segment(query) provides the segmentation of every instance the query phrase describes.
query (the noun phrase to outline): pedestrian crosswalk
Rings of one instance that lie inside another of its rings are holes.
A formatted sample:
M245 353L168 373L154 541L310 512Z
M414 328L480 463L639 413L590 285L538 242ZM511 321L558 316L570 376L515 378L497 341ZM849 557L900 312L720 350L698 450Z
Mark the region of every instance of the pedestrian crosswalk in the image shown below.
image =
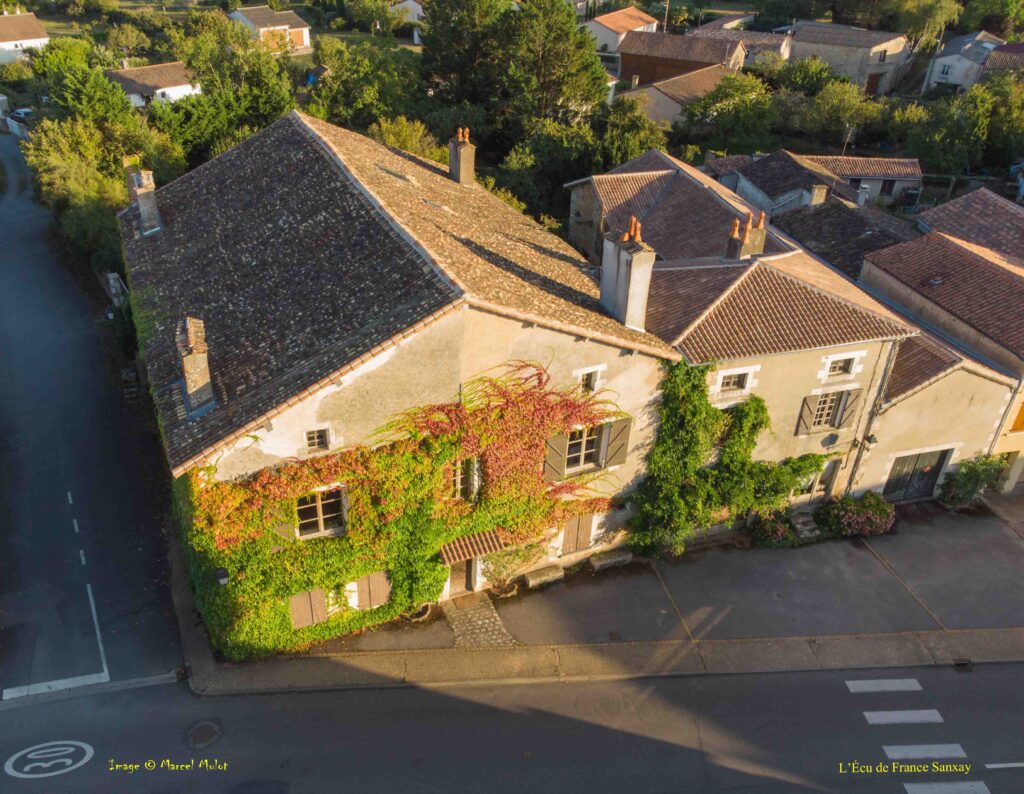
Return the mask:
M883 745L882 750L894 768L906 763L916 771L918 765L926 771L945 771L942 767L936 770L932 765L920 762L945 762L945 766L953 769L953 762L967 758L967 753L960 744L895 744ZM938 709L922 708L913 709L867 710L861 712L869 726L907 726L944 724L944 719ZM986 784L979 780L961 780L957 781L908 781L903 783L905 794L992 794ZM856 679L844 681L850 694L859 695L874 693L905 693L922 692L923 688L916 678L892 678L888 679Z

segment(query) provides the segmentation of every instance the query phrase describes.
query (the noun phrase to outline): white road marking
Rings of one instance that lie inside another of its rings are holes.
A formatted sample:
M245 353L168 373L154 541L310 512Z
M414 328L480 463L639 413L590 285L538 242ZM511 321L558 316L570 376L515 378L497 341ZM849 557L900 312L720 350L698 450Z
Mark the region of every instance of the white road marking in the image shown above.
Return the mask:
M986 769L1001 769L1020 768L1024 768L1024 762L1014 762L1012 763L1007 763L985 764Z
M888 711L867 711L863 712L868 724L875 725L902 724L942 723L943 719L936 709L922 709L920 710Z
M991 794L988 788L982 781L969 781L971 782L931 783L904 783L907 794Z
M73 504L73 502L72 495L70 491L67 491L67 499L69 504Z
M84 765L93 757L94 753L92 746L80 741L63 740L44 743L27 748L10 757L4 765L4 772L11 777L29 779L50 777L66 773Z
M103 645L97 616L97 612L91 586L92 585L87 583L87 592L90 604L92 616L94 622L95 630L103 671L107 681L109 681L109 671Z
M77 534L79 533L79 528L78 523L76 517L73 521L74 532Z
M80 549L79 554L80 552L80 558L82 566L86 565L86 560L84 552L85 551Z
M883 749L890 760L947 759L967 758L967 755L960 744L940 744L938 745L896 745L884 746Z
M873 679L871 680L849 680L845 682L851 693L890 692L915 691L923 691L918 679Z

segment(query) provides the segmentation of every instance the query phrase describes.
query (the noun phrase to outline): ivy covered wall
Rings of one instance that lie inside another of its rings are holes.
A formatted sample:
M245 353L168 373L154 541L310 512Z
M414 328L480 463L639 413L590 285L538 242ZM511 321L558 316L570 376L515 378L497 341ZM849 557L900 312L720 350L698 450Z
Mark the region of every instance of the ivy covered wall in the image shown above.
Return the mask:
M241 660L293 649L394 618L440 597L448 572L438 556L442 546L456 538L494 529L508 547L531 545L572 516L608 511L608 498L595 496L588 487L599 474L549 482L542 474L547 440L578 427L602 424L622 415L611 403L581 389L554 390L547 372L537 365L513 364L503 376L476 379L464 389L462 402L421 407L397 417L379 432L379 443L279 465L238 480L218 481L211 469L194 469L175 483L176 502L184 531L194 592L214 645L228 659ZM296 630L291 625L288 597L315 588L334 590L378 570L387 572L391 583L390 601L369 611L342 606L324 622ZM336 482L345 485L348 501L347 525L342 536L300 540L287 530L297 525L296 499ZM479 457L483 483L473 502L452 498L453 464L469 457ZM228 571L228 585L217 584L217 568Z

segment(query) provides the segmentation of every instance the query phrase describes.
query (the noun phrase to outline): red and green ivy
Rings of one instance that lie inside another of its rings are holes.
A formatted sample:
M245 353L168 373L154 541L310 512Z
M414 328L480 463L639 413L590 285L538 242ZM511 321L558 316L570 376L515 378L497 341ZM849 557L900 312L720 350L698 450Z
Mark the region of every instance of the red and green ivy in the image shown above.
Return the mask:
M238 480L217 482L212 469L196 469L180 478L176 488L197 600L215 646L229 659L245 659L297 648L390 619L439 597L448 573L438 557L441 546L459 537L494 529L508 547L536 544L570 516L608 510L609 500L592 492L593 477L550 482L542 476L547 439L579 427L597 425L621 415L611 403L581 389L554 389L549 374L540 366L515 362L500 376L479 378L466 386L459 402L418 407L395 418L381 430L375 443L299 461L289 461ZM344 609L323 623L296 631L291 626L287 605L289 595L314 588L334 589L379 569L389 572L392 597L387 605L368 611ZM349 498L348 523L344 537L300 541L274 530L295 525L295 500L317 488L343 482ZM480 458L484 478L478 498L471 503L451 498L452 466L468 457ZM229 571L228 586L217 585L215 572L219 567Z

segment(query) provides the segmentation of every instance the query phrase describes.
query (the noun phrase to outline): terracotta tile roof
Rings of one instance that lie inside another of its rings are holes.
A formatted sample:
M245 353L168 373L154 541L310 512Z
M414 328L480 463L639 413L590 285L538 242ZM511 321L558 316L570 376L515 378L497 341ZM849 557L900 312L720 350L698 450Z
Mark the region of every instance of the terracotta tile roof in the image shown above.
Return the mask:
M994 49L985 61L983 72L988 73L998 71L1024 69L1024 42L1018 42L1003 45Z
M487 555L504 549L504 544L496 531L492 530L487 530L476 534L461 537L442 546L440 553L443 563L449 566L459 562Z
M917 215L917 221L924 229L944 232L965 241L992 249L1008 257L1024 257L1024 207L999 196L985 188L981 188L944 204L939 205Z
M863 48L871 48L892 41L905 38L900 34L893 32L869 30L845 25L807 21L801 21L796 23L793 41L807 43Z
M823 167L832 173L843 178L876 178L921 179L922 175L919 161L915 158L858 157L852 156L813 156L805 155L804 158Z
M715 64L674 77L652 83L653 87L681 105L685 105L700 99L712 91L722 80L726 76L737 72L719 64Z
M734 218L744 220L748 212L756 212L754 208L708 175L662 152L652 150L604 174L589 178L601 201L607 224L611 230L626 231L630 216L635 214L642 223L644 240L665 260L688 259L723 255ZM765 249L771 253L788 249L777 237L769 233Z
M594 17L592 21L616 33L624 33L638 29L648 25L657 23L656 19L638 8L630 6L615 11Z
M276 12L268 6L252 6L248 7L242 6L236 12L245 17L255 26L260 29L287 27L291 29L297 29L310 28L309 24L294 12L290 10Z
M657 262L653 271L647 313L645 322L648 330L667 340L674 341L695 321L717 301L721 294L746 272L746 267L740 266L734 261L723 260L719 258L706 258L675 263L669 262Z
M126 93L147 96L152 96L158 90L191 84L192 78L183 62L174 62L106 72L107 77L122 86Z
M25 13L21 14L11 14L0 16L0 42L11 42L42 39L48 38L48 34L36 17L33 13Z
M916 333L910 327L789 275L766 260L711 265L716 270L733 270L738 272L731 280L724 272L702 274L705 290L716 290L713 301L690 282L703 268L695 263L667 263L656 269L648 304L648 317L670 332L678 326L661 320L676 311L689 317L697 315L672 341L692 364L739 359L804 350L813 350L871 341L902 338ZM697 301L692 307L679 301Z
M865 254L921 236L912 223L873 207L862 207L831 196L823 205L801 207L773 218L772 223L793 237L802 245L855 279L859 276Z
M958 366L964 360L950 348L925 335L901 340L889 379L887 383L884 398L885 402L891 402Z
M795 154L785 150L780 150L770 155L756 159L748 165L740 167L737 171L773 200L795 190L810 191L814 185L825 185L834 192L854 198L856 197L845 184L835 175L809 157Z
M738 42L659 32L631 31L626 34L618 49L620 54L633 54L672 60L713 64L725 63L732 58L737 48L741 46Z
M704 163L702 168L705 172L715 176L720 176L734 172L743 166L753 162L753 156L742 154L740 155L728 155L715 158Z
M295 112L227 152L155 192L164 228L150 237L136 237L137 207L120 214L129 279L136 298L153 315L155 330L144 351L159 410L169 462L178 473L210 451L261 426L266 418L467 301L492 311L671 358L677 355L657 337L627 329L600 310L595 271L567 244L484 190L457 185L440 167ZM185 314L204 320L217 407L198 418L186 419L179 386L180 366L173 328Z
M710 29L706 26L702 26L691 31L690 35L738 42L742 43L747 51L748 58L763 52L772 52L782 55L788 36L769 32L734 29Z
M932 232L916 240L896 245L868 255L868 261L932 302L1017 355L1024 357L1024 286L1024 267L1008 264L1002 256L997 259L984 255L984 250L941 232Z

